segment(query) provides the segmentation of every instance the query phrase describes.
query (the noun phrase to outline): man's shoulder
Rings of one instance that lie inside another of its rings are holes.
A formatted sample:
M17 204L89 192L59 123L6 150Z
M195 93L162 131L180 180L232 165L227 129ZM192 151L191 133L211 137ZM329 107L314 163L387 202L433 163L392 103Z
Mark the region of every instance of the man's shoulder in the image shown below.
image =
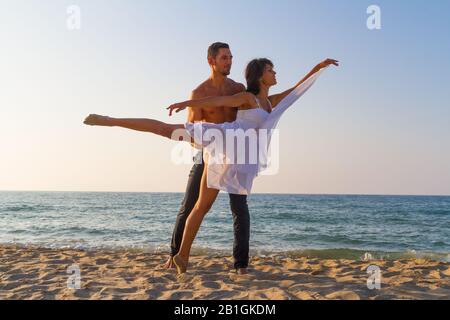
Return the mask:
M211 81L212 80L208 79L198 85L192 92L192 96L195 97L200 97L207 96L211 94L211 90L217 90L212 87ZM241 92L245 92L246 88L243 84L235 81L229 78L227 78L226 82L227 86L226 86L228 94L235 94Z
M192 95L195 96L200 96L205 94L205 90L208 88L209 84L209 78L201 83L193 90L192 91Z
M229 84L236 92L240 92L245 91L246 87L241 83L237 82L232 79L228 78L227 80Z

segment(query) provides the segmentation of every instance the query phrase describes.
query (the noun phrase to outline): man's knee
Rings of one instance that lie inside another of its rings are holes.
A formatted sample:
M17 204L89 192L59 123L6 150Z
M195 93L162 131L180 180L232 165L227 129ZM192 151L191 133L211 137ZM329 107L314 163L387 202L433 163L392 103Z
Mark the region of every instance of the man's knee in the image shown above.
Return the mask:
M233 214L242 215L248 215L248 213L247 196L243 195L240 195L230 194L230 206L233 213Z
M177 217L185 217L189 216L190 212L194 209L196 199L187 199L185 202L184 200L181 206L177 215Z

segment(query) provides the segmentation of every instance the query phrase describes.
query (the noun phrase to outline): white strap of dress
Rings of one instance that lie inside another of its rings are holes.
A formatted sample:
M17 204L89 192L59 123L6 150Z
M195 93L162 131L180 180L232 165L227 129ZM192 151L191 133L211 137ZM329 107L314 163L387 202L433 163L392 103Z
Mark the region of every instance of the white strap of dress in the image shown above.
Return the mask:
M254 97L256 102L259 108L261 108L259 101L255 95Z
M255 96L255 100L259 108L260 108L267 112L264 108L262 108L259 102L259 101L255 95L254 98ZM270 107L271 112L273 108L271 103L269 99L266 100L268 101L270 106Z

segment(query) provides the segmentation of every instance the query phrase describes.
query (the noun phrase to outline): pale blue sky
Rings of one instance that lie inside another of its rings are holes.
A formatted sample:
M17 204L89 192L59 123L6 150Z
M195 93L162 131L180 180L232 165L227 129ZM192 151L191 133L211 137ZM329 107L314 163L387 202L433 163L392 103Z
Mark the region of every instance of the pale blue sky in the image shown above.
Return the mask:
M208 1L102 1L0 0L0 38L2 42L0 65L0 117L3 121L0 127L0 190L135 191L184 191L190 166L170 163L170 151L175 143L158 137L118 128L96 128L84 126L81 122L88 113L97 113L120 117L148 117L176 123L184 123L186 113L169 119L164 107L186 98L191 90L210 75L206 59L206 47L214 41L229 42L235 58L231 78L244 83L243 71L247 62L256 57L269 57L275 64L279 83L272 91L277 92L293 84L322 59L330 57L341 61L341 67L327 70L310 91L288 111L280 123L281 170L278 175L256 178L254 192L389 194L450 194L450 89L449 1L401 1L229 1L216 3ZM66 26L66 9L73 3L81 8L81 31L69 31ZM367 7L372 4L381 6L382 30L367 30Z

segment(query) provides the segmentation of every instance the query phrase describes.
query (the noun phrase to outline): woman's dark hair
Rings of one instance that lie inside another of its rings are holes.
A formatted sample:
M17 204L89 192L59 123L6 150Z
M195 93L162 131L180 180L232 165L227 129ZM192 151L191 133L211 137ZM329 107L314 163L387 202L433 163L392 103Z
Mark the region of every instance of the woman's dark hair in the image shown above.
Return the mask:
M250 92L256 95L260 92L260 81L259 81L263 74L265 69L266 65L269 65L273 67L273 63L269 59L265 58L261 58L257 59L254 59L248 63L245 72L245 76L247 84L247 92Z

